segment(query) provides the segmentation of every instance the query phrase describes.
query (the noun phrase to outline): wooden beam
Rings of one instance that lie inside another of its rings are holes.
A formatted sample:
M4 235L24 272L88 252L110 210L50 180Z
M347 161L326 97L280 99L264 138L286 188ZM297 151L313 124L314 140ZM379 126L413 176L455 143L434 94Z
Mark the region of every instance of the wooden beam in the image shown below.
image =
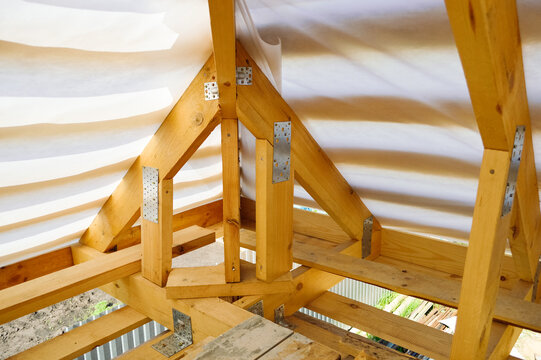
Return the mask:
M139 272L141 265L140 261L141 251L139 247L122 250L81 264L79 264L0 291L0 324L7 322L29 313L79 294L115 280Z
M292 259L293 213L293 164L289 165L291 169L289 180L273 183L273 146L265 139L256 139L256 232L257 236L256 255L257 276L259 280L272 281L290 270L292 266Z
M160 179L171 178L175 175L219 123L219 119L216 115L218 111L218 105L216 101L205 101L203 91L205 82L212 81L212 77L216 76L213 56L211 56L151 139L141 154L132 165L121 182L106 202L90 226L82 236L81 243L95 248L101 251L112 249L118 242L118 236L123 232L129 230L140 214L140 197L132 194L140 194L142 190L142 175L141 164L152 163L160 170Z
M10 359L69 360L76 358L90 351L94 348L104 344L150 321L150 319L131 308L126 306L111 313L83 325L40 344L9 358Z
M426 267L424 272L419 270L420 267L394 260L393 262L401 265L391 265L384 263L391 259L380 257L373 261L334 252L328 248L316 245L319 240L314 238L310 243L307 236L304 242L294 240L293 253L293 260L297 263L317 269L389 289L404 294L417 297L455 308L458 307L458 302L460 295L460 282L455 280L456 276L448 274L447 278L435 275L435 271ZM541 305L518 299L502 290L496 300L494 311L494 318L502 322L541 333ZM255 249L255 232L242 228L241 235L241 246L251 249Z
M181 268L176 268L171 272L166 288L166 293L168 298L194 298L253 295L266 294L285 294L290 293L293 289L291 278L291 274L287 273L269 283L257 279L255 265L242 260L240 267L241 273L241 281L236 283L227 283L224 279L224 269L223 264L212 266Z
M357 328L406 348L435 359L448 359L451 347L452 335L417 322L387 312L365 304L330 292L327 292L307 305L307 308L323 315Z
M541 252L540 230L541 217L533 148L530 117L524 75L521 40L517 12L516 1L499 0L489 1L446 0L447 11L463 67L479 129L485 148L511 151L514 139L515 127L521 125L526 126L526 133L516 190L516 195L519 205L519 218L517 222L522 232L512 239L511 245L517 264L517 271L524 280L531 281L535 272L535 266Z
M241 46L237 43L237 64L253 67L253 86L238 86L237 114L244 125L259 139L266 139L269 143L273 143L273 123L279 121L291 121L293 137L291 149L292 161L295 165L295 178L317 202L339 225L352 238L361 240L363 232L363 220L372 215L358 195L347 182L307 130L300 120ZM379 228L379 223L374 218L374 228Z
M172 252L171 250L173 242L172 220L173 212L173 179L162 179L157 183L158 193L158 223L148 220L143 217L141 219L142 264L142 274L147 279L162 287L166 285L168 276L172 266Z
M68 247L59 249L31 258L20 261L16 263L0 267L0 290L46 275L73 265L73 260L70 248Z
M502 217L502 208L507 182L510 159L508 151L485 150L481 167L477 196L473 217L461 291L457 324L452 347L451 359L485 359L496 299L498 293L501 264L505 249L507 232L510 226L511 214Z
M348 355L356 356L363 352L379 360L410 360L414 358L377 343L371 340L333 325L327 322L320 320L299 312L297 312L292 316L287 316L286 322L293 325L295 331L301 334L333 349L341 353L343 359L346 359Z
M226 282L239 282L241 277L240 270L240 236L239 234L241 221L240 214L240 180L238 130L238 120L234 119L222 119L221 127L222 135L222 162L223 190L224 206L223 210L224 242L224 256L225 278Z

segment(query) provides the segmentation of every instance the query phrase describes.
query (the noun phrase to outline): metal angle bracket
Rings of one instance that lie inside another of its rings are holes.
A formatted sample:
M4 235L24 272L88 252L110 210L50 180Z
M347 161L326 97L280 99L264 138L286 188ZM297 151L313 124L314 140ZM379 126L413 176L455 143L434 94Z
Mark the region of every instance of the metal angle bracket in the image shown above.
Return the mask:
M237 85L252 85L252 67L237 67L236 70L236 79Z
M248 308L247 311L251 312L252 313L263 317L264 315L263 300L260 300Z
M362 247L362 258L364 258L368 257L371 253L372 227L373 229L373 216L370 216L364 220L363 225Z
M273 166L272 183L277 183L289 180L290 176L291 152L291 121L286 121L284 122L278 122L274 123L273 159Z
M142 166L143 189L143 193L142 216L145 219L158 224L158 194L159 174L158 169L150 167Z
M508 214L511 210L513 205L514 198L516 191L516 184L521 158L525 136L525 126L517 126L516 129L514 143L511 158L508 174L507 184L502 208L502 212L501 216L503 217Z
M187 347L193 344L193 338L191 321L191 317L173 308L174 333L153 345L152 347L166 357L170 357Z
M204 90L205 100L207 101L219 99L219 91L217 82L208 82L204 83Z

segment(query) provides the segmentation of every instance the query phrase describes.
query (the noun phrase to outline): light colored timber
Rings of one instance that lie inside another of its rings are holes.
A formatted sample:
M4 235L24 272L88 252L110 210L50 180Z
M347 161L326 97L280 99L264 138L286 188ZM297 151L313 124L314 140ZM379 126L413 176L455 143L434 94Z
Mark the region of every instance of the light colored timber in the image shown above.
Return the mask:
M329 317L409 349L435 359L448 359L452 340L452 335L436 329L376 308L330 292L325 293L305 306L309 309Z
M125 231L129 231L134 222L139 218L141 202L140 197L133 194L142 194L142 164L151 163L160 170L160 180L166 178L172 178L188 160L216 126L219 122L217 101L204 101L204 83L210 81L216 76L213 56L212 55L181 97L140 155L132 165L116 189L105 203L92 223L81 238L81 243L103 251L113 248L118 242L118 236Z
M343 360L349 355L356 356L363 352L379 360L410 360L414 358L391 349L366 338L333 325L329 323L315 318L299 312L295 314L286 318L286 322L294 326L294 331L299 333L317 342L327 346L341 353Z
M253 67L253 86L238 86L237 112L239 119L258 139L265 139L271 144L273 140L273 123L279 121L292 121L292 143L291 147L292 161L295 165L295 178L317 202L338 224L352 238L361 240L363 231L363 220L369 217L371 213L310 134L296 115L241 46L237 43L237 63ZM374 219L375 228L379 228L379 223Z
M257 237L256 252L257 278L266 281L272 281L290 270L292 266L292 256L293 218L293 164L289 164L291 170L289 180L276 183L272 182L273 164L273 146L265 139L256 139L256 231ZM295 134L292 132L292 143L295 143Z
M158 223L155 223L142 217L141 222L142 263L142 273L144 277L158 285L163 287L167 283L167 279L172 266L172 252L171 250L173 242L172 220L173 212L173 179L162 179L157 183L158 191Z
M223 220L223 201L220 199L173 215L172 220L172 226L173 232L184 229L193 225L197 225L205 228L219 223L221 224ZM118 237L117 249L119 250L140 243L141 239L141 226L135 226L124 232Z
M10 359L69 360L76 358L90 351L94 348L104 344L150 321L150 319L129 307L124 307L58 336L9 358Z
M525 280L531 281L535 272L535 266L541 250L540 231L541 217L532 139L530 116L525 83L521 41L516 2L504 0L488 1L446 0L447 11L457 47L462 63L476 119L485 149L494 149L511 151L514 139L515 127L520 124L526 127L525 141L517 183L516 197L519 203L519 223L522 233L512 239L511 243L519 274Z
M0 291L0 323L8 322L19 317L92 289L120 278L125 277L140 271L141 263L140 264L141 250L139 246L135 248L125 249L112 254L105 255L97 259L82 263Z
M494 150L485 150L482 163L469 243L461 289L456 330L454 336L451 359L484 359L487 350L495 304L499 287L500 270L506 243L506 236L510 225L511 217L510 213L503 217L501 216L510 160L509 152Z
M239 236L241 218L240 215L240 179L239 156L238 129L238 120L234 119L222 119L221 127L222 135L222 153L223 201L224 253L225 281L230 282L237 282L241 280L240 267L240 234Z
M73 265L73 260L70 248L66 247L28 259L23 260L16 263L0 267L0 290L46 275Z
M169 277L166 288L166 293L168 298L192 298L253 295L265 294L290 293L293 289L293 285L291 279L291 274L287 273L269 283L257 279L255 265L244 261L242 261L240 266L241 274L240 282L234 283L229 283L225 282L223 264L212 266L181 268L177 268L173 269Z
M297 263L313 268L361 281L402 293L456 308L458 304L460 293L460 282L430 274L436 271L425 268L425 271L420 271L417 266L391 259L396 264L390 265L381 261L386 259L380 256L376 261L372 261L333 252L327 248L318 246L313 243L303 243L294 241L293 252L293 260ZM494 311L494 318L502 322L541 333L541 308L540 304L531 303L507 294L502 290L496 300ZM241 229L241 246L251 249L255 248L255 233L247 229Z
M258 359L265 360L280 360L284 359L297 360L310 360L314 359L325 360L340 360L341 358L339 353L328 347L317 342L315 342L304 336L294 332L292 335L271 349Z

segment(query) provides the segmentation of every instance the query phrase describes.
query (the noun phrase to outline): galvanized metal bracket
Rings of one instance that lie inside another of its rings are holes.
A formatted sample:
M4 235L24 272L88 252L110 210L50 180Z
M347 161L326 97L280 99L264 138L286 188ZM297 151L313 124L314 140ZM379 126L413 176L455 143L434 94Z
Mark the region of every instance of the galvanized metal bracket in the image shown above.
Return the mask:
M191 320L191 317L173 308L174 333L153 345L152 347L166 357L170 357L187 347L193 344L193 340Z
M278 122L274 123L273 159L273 169L272 182L277 183L289 180L290 176L291 152L291 121L287 121L285 122Z
M263 300L260 300L248 308L247 311L251 312L252 313L263 317L264 315Z
M142 166L143 189L143 193L142 216L145 219L158 224L158 203L159 199L158 194L159 174L158 169L150 167Z
M236 70L236 79L237 85L252 85L252 67L237 67Z
M370 216L364 220L363 225L362 247L362 258L364 258L368 257L371 253L372 227L373 229L373 216Z
M208 82L204 83L204 90L205 100L207 101L219 99L219 91L217 82Z
M525 126L517 126L516 129L514 143L511 158L508 174L507 184L502 208L502 212L501 216L503 217L511 211L516 191L516 184L520 163L524 143L525 133Z
M274 322L279 325L283 327L291 329L295 328L295 326L285 321L285 309L284 304L282 304L274 310Z

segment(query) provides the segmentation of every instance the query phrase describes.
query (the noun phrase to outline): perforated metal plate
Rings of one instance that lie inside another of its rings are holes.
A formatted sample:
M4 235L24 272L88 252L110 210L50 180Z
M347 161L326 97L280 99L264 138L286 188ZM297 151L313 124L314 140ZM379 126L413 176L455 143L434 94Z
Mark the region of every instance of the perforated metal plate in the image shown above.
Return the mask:
M153 222L158 224L158 188L159 176L158 169L150 167L143 166L143 194L142 217L145 219Z
M264 316L263 301L264 300L260 300L248 308L247 311L260 316Z
M273 183L277 183L289 180L290 174L291 150L291 120L286 122L278 122L274 123L273 161L273 174L272 179Z
M236 77L237 85L252 85L252 67L237 67L236 72Z
M373 229L373 216L371 216L364 220L363 225L362 249L362 258L364 258L368 257L371 253L372 227Z
M152 346L156 350L165 356L170 357L192 344L193 342L191 319L189 316L173 309L174 333Z
M525 126L517 126L515 136L513 148L509 170L508 175L507 183L502 210L502 217L506 215L511 211L516 190L516 184L520 163L524 141L525 133Z
M218 87L217 82L208 82L204 84L204 88L205 100L209 101L210 100L215 100L219 98L219 91Z

